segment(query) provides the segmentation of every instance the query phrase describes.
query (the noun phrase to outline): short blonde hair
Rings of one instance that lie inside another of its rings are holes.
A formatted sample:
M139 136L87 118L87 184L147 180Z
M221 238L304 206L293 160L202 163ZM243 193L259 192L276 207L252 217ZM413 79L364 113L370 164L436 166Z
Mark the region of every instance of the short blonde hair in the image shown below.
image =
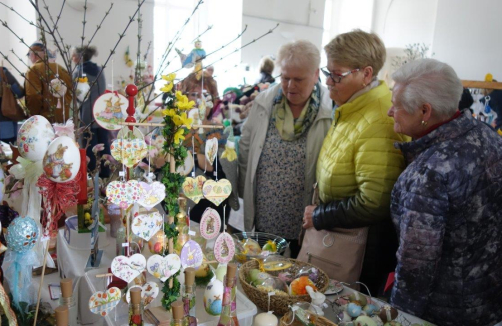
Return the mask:
M262 58L260 62L260 72L264 72L269 74L273 74L272 73L274 69L274 63L272 59L270 57L266 56Z
M319 68L320 62L320 52L316 46L312 42L305 40L300 40L288 43L281 46L279 50L276 62L277 62L278 66L282 68L286 66L295 66L299 67L304 66L309 67L312 72Z
M350 32L341 34L336 37L324 47L328 60L334 60L339 64L353 69L362 68L370 65L373 69L373 76L376 76L383 66L386 59L386 51L385 46L381 39L375 33L368 33L358 29Z

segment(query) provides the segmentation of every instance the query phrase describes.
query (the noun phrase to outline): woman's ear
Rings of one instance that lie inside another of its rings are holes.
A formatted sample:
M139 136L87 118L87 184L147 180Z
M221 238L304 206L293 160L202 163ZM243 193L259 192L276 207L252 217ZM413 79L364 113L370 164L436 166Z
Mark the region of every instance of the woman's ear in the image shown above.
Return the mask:
M363 69L363 74L364 82L366 85L370 84L373 79L373 67L369 66L368 66Z
M422 116L422 120L426 122L427 122L431 119L432 113L432 106L428 103L424 103L421 108Z

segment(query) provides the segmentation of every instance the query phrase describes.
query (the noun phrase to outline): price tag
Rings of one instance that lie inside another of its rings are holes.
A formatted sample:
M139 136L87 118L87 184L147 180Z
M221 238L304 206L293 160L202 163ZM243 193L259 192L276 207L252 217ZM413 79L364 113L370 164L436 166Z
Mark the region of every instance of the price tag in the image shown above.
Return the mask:
M124 171L120 171L119 174L119 176L124 177L125 176L125 172Z
M194 236L197 234L193 231L191 229L188 233L188 235Z
M55 300L59 299L60 295L61 289L60 285L56 283L50 283L48 286L51 299L51 300Z
M129 247L129 243L125 242L127 243L122 243L122 247Z

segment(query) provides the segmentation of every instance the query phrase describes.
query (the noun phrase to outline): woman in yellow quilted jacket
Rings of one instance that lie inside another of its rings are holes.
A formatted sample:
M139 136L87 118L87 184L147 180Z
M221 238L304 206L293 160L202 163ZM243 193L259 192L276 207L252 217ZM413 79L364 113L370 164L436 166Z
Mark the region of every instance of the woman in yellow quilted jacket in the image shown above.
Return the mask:
M339 35L325 46L328 61L327 70L322 70L326 76L331 99L336 103L333 122L323 143L319 156L316 173L321 203L317 206L306 206L303 227L307 229L313 227L318 230L369 228L363 263L357 272L361 271L360 281L366 284L374 295L378 293L384 283L388 273L393 271L396 263L395 256L398 240L390 218L390 195L395 182L405 167L405 163L401 152L394 148L394 143L405 141L405 137L396 133L393 129L393 121L386 114L391 105L391 93L387 85L376 77L385 62L386 52L384 44L377 35L358 30ZM343 267L346 262L336 260L335 254L333 264Z

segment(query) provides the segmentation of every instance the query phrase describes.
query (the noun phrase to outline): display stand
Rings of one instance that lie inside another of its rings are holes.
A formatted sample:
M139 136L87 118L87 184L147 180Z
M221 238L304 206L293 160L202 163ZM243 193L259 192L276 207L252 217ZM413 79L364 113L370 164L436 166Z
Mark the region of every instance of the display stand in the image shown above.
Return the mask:
M497 82L479 81L465 80L461 80L463 87L468 88L492 89L495 89L502 90L502 82Z

